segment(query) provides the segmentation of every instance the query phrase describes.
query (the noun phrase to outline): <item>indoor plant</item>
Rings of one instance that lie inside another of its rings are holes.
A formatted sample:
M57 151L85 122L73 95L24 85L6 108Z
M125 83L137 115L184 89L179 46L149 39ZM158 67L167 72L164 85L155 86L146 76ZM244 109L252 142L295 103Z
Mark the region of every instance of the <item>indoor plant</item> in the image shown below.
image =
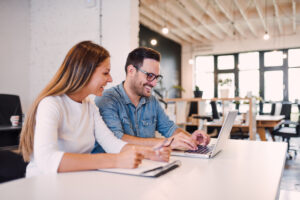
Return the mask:
M219 79L218 82L220 86L220 97L223 98L228 98L229 96L229 87L231 86L232 80L233 79L227 78L225 79Z
M197 98L195 97L202 98L203 90L202 92L196 84L194 92L194 97Z

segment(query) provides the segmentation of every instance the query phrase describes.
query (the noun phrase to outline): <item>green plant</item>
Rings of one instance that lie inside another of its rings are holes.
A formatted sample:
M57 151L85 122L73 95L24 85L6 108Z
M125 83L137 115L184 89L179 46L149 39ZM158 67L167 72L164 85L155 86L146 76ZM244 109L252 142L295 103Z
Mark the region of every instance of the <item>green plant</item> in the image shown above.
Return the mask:
M199 87L196 85L195 87L195 91L200 91Z
M219 79L218 82L220 86L226 86L224 85L230 86L232 82L232 79L228 78L224 79L223 81L223 79Z
M175 89L176 89L180 91L185 92L185 89L181 87L183 86L178 85L175 85L171 86Z

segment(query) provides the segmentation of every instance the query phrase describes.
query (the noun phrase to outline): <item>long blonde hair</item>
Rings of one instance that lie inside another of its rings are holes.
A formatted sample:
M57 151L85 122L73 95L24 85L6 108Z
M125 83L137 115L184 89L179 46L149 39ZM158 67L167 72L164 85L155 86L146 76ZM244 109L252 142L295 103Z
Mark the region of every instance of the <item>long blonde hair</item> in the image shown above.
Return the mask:
M94 72L97 66L98 66L106 59L110 56L108 51L104 48L90 41L84 41L77 44L70 49L64 60L62 64L52 79L42 91L35 100L26 116L25 124L23 125L20 137L20 141L19 150L22 154L25 161L30 161L30 156L33 152L34 134L34 130L36 122L36 117L37 108L39 104L42 99L48 96L58 96L64 94L70 94L76 92L85 86L89 81L91 76Z

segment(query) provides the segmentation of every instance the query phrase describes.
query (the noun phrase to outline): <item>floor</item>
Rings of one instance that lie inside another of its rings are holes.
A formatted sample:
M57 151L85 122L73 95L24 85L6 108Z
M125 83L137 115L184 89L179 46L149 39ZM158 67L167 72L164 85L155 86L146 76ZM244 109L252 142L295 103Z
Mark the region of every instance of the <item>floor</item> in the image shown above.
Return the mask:
M299 200L300 198L300 138L294 138L292 139L291 140L291 148L296 149L297 149L298 154L296 158L295 159L294 153L292 153L293 159L289 160L288 158L286 161L285 168L283 174L280 186L280 200ZM276 137L276 140L280 141L280 139Z

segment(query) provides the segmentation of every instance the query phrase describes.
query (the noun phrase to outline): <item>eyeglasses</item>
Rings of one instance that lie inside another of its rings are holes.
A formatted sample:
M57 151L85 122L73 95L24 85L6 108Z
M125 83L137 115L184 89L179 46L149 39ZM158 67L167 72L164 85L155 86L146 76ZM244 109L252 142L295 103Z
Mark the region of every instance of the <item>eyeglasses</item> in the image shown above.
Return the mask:
M156 75L153 73L149 73L143 70L136 66L134 66L137 70L145 74L146 74L147 78L146 76L147 81L151 82L156 79L158 82L164 77L161 75Z

